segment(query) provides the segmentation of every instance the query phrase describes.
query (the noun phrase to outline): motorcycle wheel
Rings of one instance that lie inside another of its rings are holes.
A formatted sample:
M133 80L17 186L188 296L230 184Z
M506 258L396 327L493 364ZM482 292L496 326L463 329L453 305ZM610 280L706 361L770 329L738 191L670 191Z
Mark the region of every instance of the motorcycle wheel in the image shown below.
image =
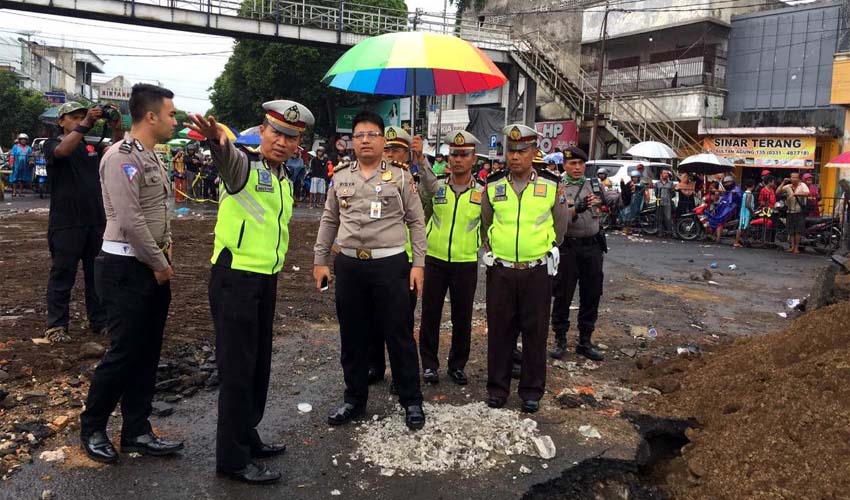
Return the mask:
M840 229L836 227L830 227L825 231L818 235L814 240L814 248L818 253L825 254L833 252L839 248L842 235Z
M697 219L692 217L686 217L684 218L680 218L676 226L676 230L678 234L683 240L690 241L696 240L699 237L703 230L701 225Z
M645 234L649 235L653 235L657 234L659 230L657 222L657 218L655 212L644 214L639 215L639 223L641 231Z

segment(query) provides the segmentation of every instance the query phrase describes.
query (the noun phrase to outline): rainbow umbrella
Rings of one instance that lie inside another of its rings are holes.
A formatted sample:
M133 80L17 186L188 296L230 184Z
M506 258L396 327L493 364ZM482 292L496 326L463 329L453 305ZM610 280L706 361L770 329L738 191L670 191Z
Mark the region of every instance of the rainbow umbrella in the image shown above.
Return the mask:
M390 33L365 39L348 50L331 68L322 79L322 83L347 91L387 95L440 95L470 93L499 87L507 81L506 77L481 50L461 38L444 34L414 31Z

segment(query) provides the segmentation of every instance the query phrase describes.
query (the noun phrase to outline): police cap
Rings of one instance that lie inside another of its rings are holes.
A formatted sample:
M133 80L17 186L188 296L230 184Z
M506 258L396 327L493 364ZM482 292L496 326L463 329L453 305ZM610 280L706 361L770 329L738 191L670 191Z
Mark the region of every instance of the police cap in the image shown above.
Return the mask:
M563 150L564 161L568 161L572 159L579 159L583 161L587 161L587 154L581 149L575 146L571 146Z
M387 126L384 131L384 136L386 140L386 147L394 146L398 146L409 149L411 141L411 137L409 133L400 127L394 126Z
M502 132L507 138L507 150L519 151L527 149L531 147L536 146L539 134L533 129L523 124L509 124L503 128Z
M304 132L307 126L312 126L315 122L313 115L309 109L297 102L289 100L276 100L266 102L262 105L265 112L265 118L272 127L279 132L291 136L296 136Z

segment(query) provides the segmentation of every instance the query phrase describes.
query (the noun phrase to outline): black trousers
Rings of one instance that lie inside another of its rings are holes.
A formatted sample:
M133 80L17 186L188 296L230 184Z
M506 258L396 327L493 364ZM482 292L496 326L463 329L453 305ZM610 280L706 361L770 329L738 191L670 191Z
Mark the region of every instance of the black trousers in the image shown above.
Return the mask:
M446 291L450 292L451 308L452 338L448 361L448 371L463 370L469 358L471 339L471 325L474 299L477 283L478 262L452 263L431 257L426 257L424 272L424 281L422 299L422 312L420 328L419 347L423 369L439 369L438 349L439 345L439 331Z
M165 324L171 299L170 284L158 285L152 270L134 257L118 256L102 253L95 260L95 280L105 308L111 343L94 373L86 402L86 409L81 415L81 436L85 438L96 431L105 431L110 414L120 401L123 420L122 438L131 438L151 432L149 419Z
M369 343L369 370L383 374L386 370L386 359L385 354L386 346L386 342L381 332L377 330L373 330L370 334ZM410 313L408 319L409 330L413 335L415 323L415 313L418 297L416 291L408 291L410 302Z
M336 278L335 298L341 338L341 360L345 384L345 402L357 405L364 405L368 398L368 376L371 350L370 333L377 332L386 343L394 382L402 407L422 403L422 396L420 387L418 355L413 332L409 285L410 265L404 252L393 256L379 259L361 260L340 254L335 259L334 270Z
M577 319L579 333L591 334L594 330L598 315L598 309L603 290L603 252L598 244L572 245L566 240L560 247L560 258L559 271L554 280L552 315L552 326L556 339L565 339L570 326L570 307L577 284L579 289L579 309Z
M487 389L490 396L507 397L510 391L513 352L516 347L517 331L522 337L522 368L518 391L520 398L524 400L540 400L544 394L546 377L546 341L548 332L549 312L552 284L545 265L527 269L511 269L493 265L487 271L487 294L486 301L488 332L488 378Z
M219 392L216 452L217 466L220 470L231 471L242 469L250 462L250 450L262 444L256 429L263 417L269 384L272 349L273 323L275 311L278 275L267 275L235 270L219 265L213 265L209 285L209 298L216 337L216 359L220 381Z
M47 284L47 328L69 325L69 306L72 289L75 283L78 266L82 260L84 274L86 307L90 328L96 332L106 324L106 313L97 294L94 276L95 259L101 250L104 225L98 225L48 230L48 242L52 263Z

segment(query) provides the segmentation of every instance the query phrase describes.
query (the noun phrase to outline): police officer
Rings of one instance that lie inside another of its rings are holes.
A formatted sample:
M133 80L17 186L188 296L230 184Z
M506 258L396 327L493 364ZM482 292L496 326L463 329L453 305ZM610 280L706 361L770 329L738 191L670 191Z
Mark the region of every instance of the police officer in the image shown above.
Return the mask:
M106 224L101 252L95 262L95 282L106 311L111 344L93 375L84 411L81 415L81 442L86 454L95 461L115 463L119 458L106 433L108 418L120 399L122 413L121 448L124 453L135 452L155 456L170 455L183 448L183 442L163 440L153 433L149 420L164 329L171 297L170 280L173 275L171 264L171 235L168 217L169 184L166 171L153 149L156 143L171 137L176 124L172 91L146 83L133 86L129 106L133 122L131 130L123 142L110 148L101 160L100 173Z
M489 406L495 408L503 407L510 392L512 357L518 334L522 336L522 368L518 390L524 412L533 413L539 409L539 401L544 394L546 374L546 338L548 330L551 284L550 276L556 272L557 250L554 246L561 242L568 222L558 177L545 170L539 172L532 168L538 134L526 125L514 124L504 128L503 134L507 136L507 170L489 176L481 208L481 234L485 250L484 261L487 267L488 379Z
M566 333L570 328L569 309L577 283L579 287L579 304L578 318L579 340L575 353L595 361L601 361L604 357L591 345L591 338L598 315L598 308L603 288L603 253L608 251L604 234L600 230L600 206L604 203L614 208L622 204L621 195L616 191L605 189L598 179L585 178L586 153L577 147L569 147L563 152L565 160L564 192L571 220L563 242L560 246L560 258L559 271L554 281L552 316L552 327L555 334L555 347L548 353L552 357L560 360L567 348ZM630 199L630 192L622 195Z
M386 141L384 149L384 159L393 166L409 170L411 135L401 127L389 126L384 129L384 137ZM369 385L384 379L386 367L385 354L385 340L378 330L373 330L370 335L369 368ZM410 291L410 315L408 319L410 332L413 332L414 324L414 314L418 294L414 291ZM408 256L408 261L412 263L412 250L409 239L404 247Z
M446 291L450 291L451 305L452 339L448 360L448 375L456 384L465 385L469 382L464 370L470 354L472 310L477 281L477 261L479 248L481 208L484 186L472 174L475 157L475 148L480 141L468 131L450 133L444 142L449 143L450 175L436 176L430 168L422 169L422 192L431 195L433 213L426 230L428 238L419 343L424 382L433 384L439 382L438 369L439 330Z
M266 484L278 481L282 475L251 459L268 457L285 452L285 445L263 443L256 428L262 420L268 392L278 276L283 266L289 242L288 224L292 213L293 189L284 165L297 149L304 130L315 122L312 113L301 104L286 99L264 102L265 117L260 128L261 142L257 150L238 150L220 130L212 116L207 120L197 115L189 115L193 123L186 124L209 139L211 152L223 183L216 227L209 288L210 305L216 334L217 363L220 382L216 456L218 473L232 479L249 483Z
M330 279L330 249L336 237L341 250L333 262L337 281L335 298L341 338L341 361L346 386L344 404L328 416L329 425L342 425L363 414L368 396L369 334L374 328L381 333L387 344L394 383L406 414L405 423L411 429L419 429L425 424L420 387L417 348L409 325L410 305L408 291L421 291L426 242L422 209L416 187L409 173L382 160L385 144L383 119L373 112L364 111L353 119L354 147L358 161L339 169L334 176L334 185L328 195L315 246L314 271L317 289ZM404 249L408 229L413 252L413 266L409 264Z

